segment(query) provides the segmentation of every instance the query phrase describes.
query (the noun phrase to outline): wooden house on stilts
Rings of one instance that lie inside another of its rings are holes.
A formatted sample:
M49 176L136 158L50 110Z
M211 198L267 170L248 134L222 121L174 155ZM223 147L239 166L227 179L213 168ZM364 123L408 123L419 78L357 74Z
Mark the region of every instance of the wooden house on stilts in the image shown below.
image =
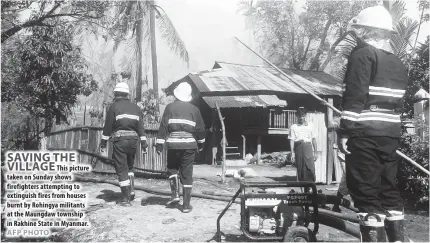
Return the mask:
M271 67L246 65L221 62L216 62L213 69L190 74L175 82L165 89L166 95L171 95L175 86L182 82L188 82L193 87L194 103L200 110L205 121L207 132L206 144L203 152L199 153L196 163L213 164L221 158L221 133L220 124L216 108L216 104L220 107L224 120L228 145L226 154L232 158L244 158L247 153L256 154L259 161L262 152L290 151L288 137L290 126L296 122L296 109L302 105L309 111L307 119L315 125L317 134L318 158L316 162L316 175L317 183L329 183L340 180L341 171L339 166L335 166L336 140L333 125L333 112L315 99L292 81L294 80L335 106L339 107L342 88L341 81L326 73L318 71L303 71L287 69L282 70L288 75L288 79Z

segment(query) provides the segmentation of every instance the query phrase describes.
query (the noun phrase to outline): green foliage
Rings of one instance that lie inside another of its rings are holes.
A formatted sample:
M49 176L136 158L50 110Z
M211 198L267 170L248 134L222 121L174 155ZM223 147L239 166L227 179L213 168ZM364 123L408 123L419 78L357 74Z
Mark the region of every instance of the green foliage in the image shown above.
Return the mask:
M425 42L421 44L417 49L413 58L410 62L409 75L409 84L405 93L403 101L403 113L408 115L406 116L412 119L413 113L413 105L415 101L414 94L421 88L427 91L429 90L429 44L430 36L428 36Z
M154 90L153 89L149 89L142 94L142 101L137 103L138 105L141 109L143 113L144 119L146 123L158 123L160 118L160 113L158 107L163 104L162 99L160 98L156 98L156 94Z
M414 57L411 62L409 73L409 84L403 100L403 113L410 118L414 115L414 111L413 107L415 100L413 96L420 88L429 91L429 36L427 39L417 50ZM406 201L413 206L420 209L424 209L428 210L429 202L429 185L428 176L407 162L403 161L399 167L399 183L402 187ZM428 121L424 122L415 117L415 121L417 134L414 135L403 133L401 140L401 151L428 170L429 168L429 130Z
M33 0L27 1L1 1L2 29L1 42L4 42L21 31L21 30L30 29L37 26L44 27L55 28L51 21L59 21L66 22L75 26L77 31L71 32L69 34L73 33L78 34L84 29L91 29L94 31L96 26L100 26L100 21L105 17L105 13L109 8L111 4L109 1L67 1L45 0L41 1ZM24 11L27 11L26 18L20 18L23 16L19 15Z
M86 73L86 66L84 61L80 55L80 49L73 46L73 36L70 35L70 30L74 27L63 23L53 22L49 22L57 27L53 28L37 27L31 28L31 35L24 36L12 44L4 47L2 54L2 102L14 102L29 112L31 116L49 119L56 118L63 121L67 121L66 117L69 113L71 108L77 101L77 95L82 94L87 95L97 88L97 84L92 78L92 76Z
M151 1L119 1L114 3L114 16L112 24L109 34L113 39L115 43L114 50L121 44L125 44L125 54L122 59L122 69L130 73L134 69L139 69L138 61L142 62L146 67L141 67L144 74L149 67L149 63L148 59L151 45L150 42L151 35L150 28L150 10L153 9L155 13L155 23L157 30L172 52L182 59L185 63L189 64L189 57L185 44L176 30L172 22L164 10L160 6L151 4ZM143 77L137 77L138 80ZM142 61L138 60L142 57Z
M4 151L10 150L33 149L33 150L38 148L38 138L39 133L43 132L44 126L44 121L40 119L30 116L29 112L22 108L14 102L6 103L2 102L1 119L1 150Z
M402 161L399 166L398 176L399 184L402 190L404 199L406 200L407 204L417 209L424 210L429 210L429 183L428 176L411 164L405 161ZM401 151L410 158L428 170L429 170L429 128L427 124L423 124L423 122L416 121L417 126L416 130L421 132L414 135L404 132L401 138ZM422 133L422 137L418 135Z
M296 12L294 1L240 1L239 6L240 10L247 19L253 23L255 27L254 32L261 47L263 47L267 57L275 64L279 66L299 69L324 70L335 53L335 48L344 37L349 20L364 8L375 4L375 1L306 1L304 12L300 13Z

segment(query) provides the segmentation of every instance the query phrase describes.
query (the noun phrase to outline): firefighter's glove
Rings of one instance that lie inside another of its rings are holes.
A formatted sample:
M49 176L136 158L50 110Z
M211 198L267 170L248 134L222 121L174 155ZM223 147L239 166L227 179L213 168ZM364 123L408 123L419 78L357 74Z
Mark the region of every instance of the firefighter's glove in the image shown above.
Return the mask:
M204 143L198 143L198 151L201 152L202 151L204 147Z
M106 152L107 144L107 140L103 140L103 138L100 143L100 152L101 154L105 154Z
M155 145L157 154L160 155L162 153L163 149L163 144L157 144Z
M147 151L148 144L147 144L146 140L141 140L141 145L142 153L146 153Z
M341 136L338 141L338 146L341 152L345 154L350 154L350 151L348 151L347 146L348 136Z

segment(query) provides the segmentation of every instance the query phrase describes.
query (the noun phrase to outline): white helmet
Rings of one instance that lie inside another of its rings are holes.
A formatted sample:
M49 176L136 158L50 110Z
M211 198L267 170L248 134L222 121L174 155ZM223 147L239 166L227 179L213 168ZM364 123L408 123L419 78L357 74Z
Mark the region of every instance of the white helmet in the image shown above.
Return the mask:
M188 102L192 100L192 88L189 83L185 82L182 82L175 88L173 92L175 97L179 100L181 101Z
M358 15L351 19L349 23L348 27L356 28L365 27L374 28L384 30L391 32L396 32L393 27L392 18L390 14L384 6L378 5L379 6L369 7L361 11Z
M128 94L130 93L128 84L124 82L119 82L121 83L117 83L114 89L115 92L123 92Z

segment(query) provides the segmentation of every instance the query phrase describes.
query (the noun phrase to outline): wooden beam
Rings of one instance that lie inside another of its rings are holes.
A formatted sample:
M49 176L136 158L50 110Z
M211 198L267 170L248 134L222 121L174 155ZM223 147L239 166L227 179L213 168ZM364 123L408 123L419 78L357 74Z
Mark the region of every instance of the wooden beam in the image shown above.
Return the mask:
M261 140L262 136L258 136L257 139L257 166L260 162L261 158Z
M328 124L327 131L327 162L326 169L327 167L326 179L326 183L331 185L332 181L333 172L334 154L334 149L333 145L336 141L334 140L335 136L335 130L333 126L333 111L328 106L327 108L327 112L326 112ZM328 98L328 100L327 100L329 104L333 105L333 98Z
M216 122L217 112L214 108L212 111L212 135L211 139L212 149L212 165L215 165L216 163L216 159L218 146L217 139L217 129Z
M246 138L243 134L242 136L242 147L243 145L242 152L242 156L243 160L245 160L246 154Z
M225 131L224 118L223 118L219 107L217 103L216 102L216 106L218 113L219 118L221 123L222 131L222 147L223 153L222 158L222 183L226 182L225 181L225 172L226 154L226 136Z

